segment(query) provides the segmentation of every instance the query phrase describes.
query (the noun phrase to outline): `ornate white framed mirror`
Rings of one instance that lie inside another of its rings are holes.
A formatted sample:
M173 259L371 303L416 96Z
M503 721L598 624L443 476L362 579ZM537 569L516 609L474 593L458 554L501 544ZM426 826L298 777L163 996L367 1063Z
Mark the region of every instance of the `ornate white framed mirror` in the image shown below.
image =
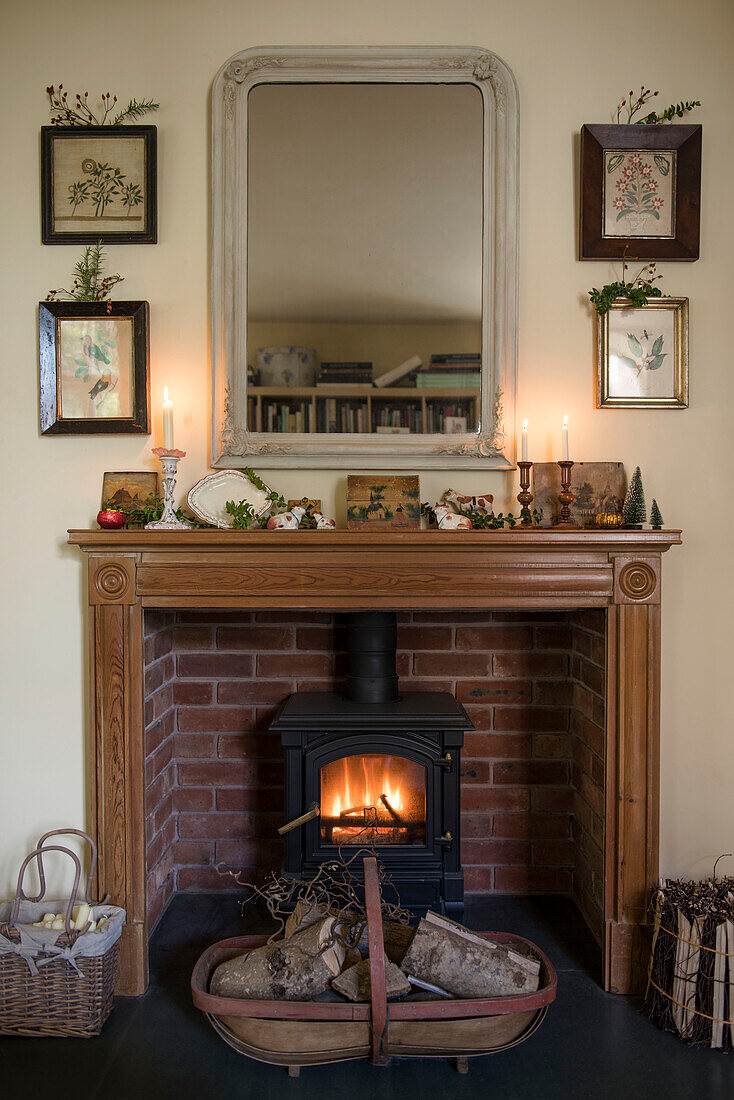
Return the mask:
M366 469L507 468L514 465L514 406L517 351L517 244L518 102L514 77L503 61L487 50L435 48L284 48L238 52L219 71L213 87L212 308L212 464L221 467L245 466L261 455L269 466Z

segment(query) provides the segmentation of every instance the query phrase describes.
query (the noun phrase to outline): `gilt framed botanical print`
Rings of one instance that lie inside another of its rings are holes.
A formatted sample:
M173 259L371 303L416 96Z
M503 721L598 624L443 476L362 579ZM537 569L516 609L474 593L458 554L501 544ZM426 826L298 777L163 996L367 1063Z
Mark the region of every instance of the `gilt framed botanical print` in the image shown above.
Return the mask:
M661 297L648 299L644 306L633 306L628 299L617 299L607 312L598 317L598 373L597 408L688 408L688 298Z
M700 125L631 124L627 125L583 125L581 132L581 212L580 259L696 260L699 256L702 129Z
M149 347L147 302L44 302L39 304L40 420L42 434L148 434L150 411L148 369Z
M126 125L122 126L45 126L41 131L42 194L42 240L44 244L92 243L98 240L111 244L155 243L157 239L157 191L156 184L157 132L155 126Z

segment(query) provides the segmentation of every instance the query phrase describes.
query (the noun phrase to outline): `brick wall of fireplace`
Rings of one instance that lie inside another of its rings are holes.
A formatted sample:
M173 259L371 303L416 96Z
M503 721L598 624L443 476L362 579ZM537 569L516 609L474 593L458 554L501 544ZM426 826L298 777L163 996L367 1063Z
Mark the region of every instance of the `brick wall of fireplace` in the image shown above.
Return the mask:
M463 704L478 730L467 734L462 759L462 853L466 893L560 893L573 895L596 937L602 938L603 889L605 613L602 609L568 612L398 613L398 671L403 689L452 691ZM175 891L239 889L222 870L238 871L246 882L280 866L281 851L276 829L283 819L283 768L279 736L266 731L278 704L294 690L337 690L344 672L346 638L340 617L326 613L270 612L152 612L145 616L146 813L148 854L148 916L152 928Z

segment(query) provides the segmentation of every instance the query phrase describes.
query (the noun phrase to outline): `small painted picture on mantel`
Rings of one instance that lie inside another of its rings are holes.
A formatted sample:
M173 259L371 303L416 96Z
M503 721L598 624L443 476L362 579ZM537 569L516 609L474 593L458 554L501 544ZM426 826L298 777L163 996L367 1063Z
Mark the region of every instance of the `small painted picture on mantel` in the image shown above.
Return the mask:
M418 475L395 476L375 474L370 476L347 475L347 527L351 530L420 530L420 492Z
M581 527L594 527L598 515L621 514L626 491L626 485L624 465L620 462L575 462L571 470L571 491L575 498L571 507L571 521ZM561 505L558 499L561 488L560 469L557 462L533 463L533 483L536 507L543 510L544 516L553 524L559 522Z

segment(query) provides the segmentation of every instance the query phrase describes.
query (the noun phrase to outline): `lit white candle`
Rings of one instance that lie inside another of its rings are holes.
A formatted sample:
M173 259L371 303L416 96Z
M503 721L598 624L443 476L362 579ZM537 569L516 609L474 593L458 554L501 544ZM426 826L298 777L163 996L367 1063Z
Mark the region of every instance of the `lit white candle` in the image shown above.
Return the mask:
M563 452L563 458L565 461L569 461L569 451L568 428L568 415L564 415L562 432Z
M167 386L164 389L163 414L163 445L165 450L169 452L173 450L174 445L173 426L173 402L169 398Z
M522 462L528 462L528 419L524 419L522 427Z

